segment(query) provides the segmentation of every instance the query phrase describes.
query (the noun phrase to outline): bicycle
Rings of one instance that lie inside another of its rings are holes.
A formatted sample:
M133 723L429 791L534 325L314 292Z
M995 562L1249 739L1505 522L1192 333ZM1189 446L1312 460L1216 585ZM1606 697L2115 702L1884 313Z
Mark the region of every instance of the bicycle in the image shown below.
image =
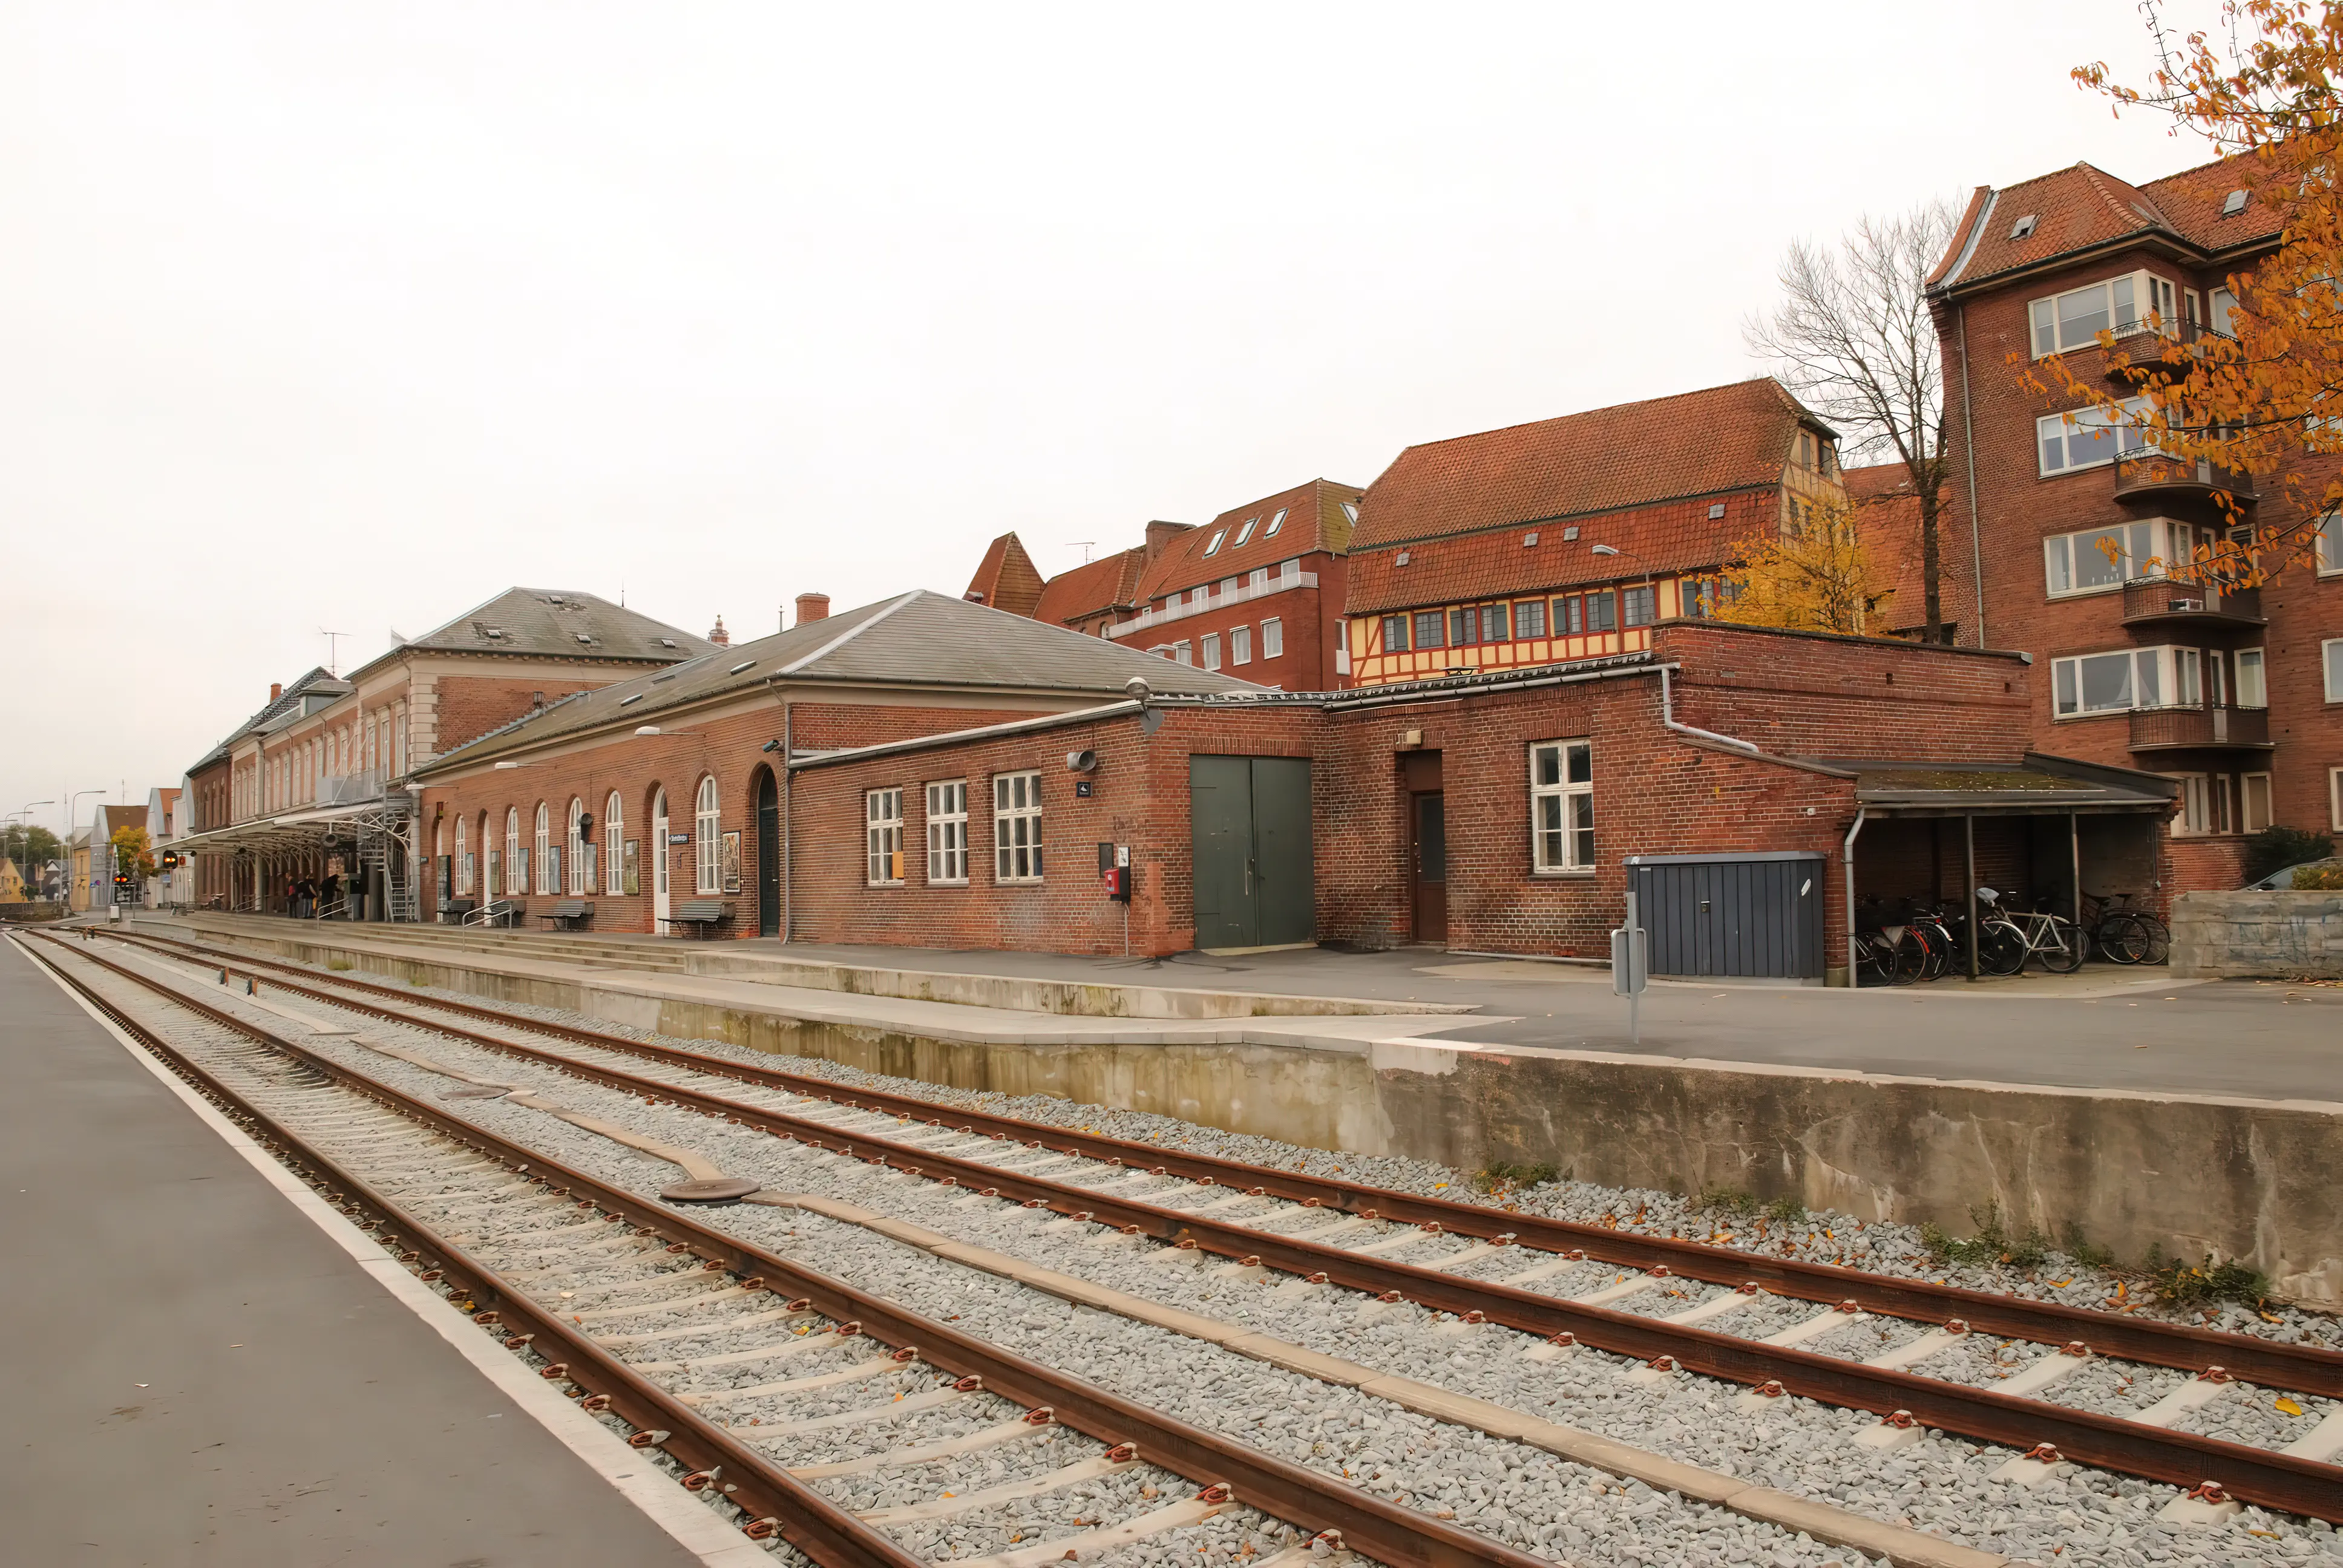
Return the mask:
M2091 918L2089 939L2109 961L2127 965L2161 963L2168 957L2169 933L2163 921L2145 910L2127 906L2137 895L2118 893L2097 899Z
M1855 939L1858 981L1864 973L1873 977L1871 983L1906 987L1927 974L1930 960L1927 942L1908 922L1889 924L1882 919L1884 904L1876 897L1863 900L1862 912L1868 921L1867 927L1858 931Z
M2088 944L2085 934L2071 921L2052 913L2003 908L2001 895L1991 888L1976 889L1978 901L1995 912L1981 920L1979 969L2003 978L2021 973L2028 958L2038 956L2046 973L2070 973L2081 967Z

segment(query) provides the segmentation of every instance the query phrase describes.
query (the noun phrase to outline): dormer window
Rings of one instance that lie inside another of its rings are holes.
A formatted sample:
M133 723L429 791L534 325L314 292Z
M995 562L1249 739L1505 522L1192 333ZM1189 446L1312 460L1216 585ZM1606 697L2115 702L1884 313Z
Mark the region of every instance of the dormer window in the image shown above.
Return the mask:
M2237 216L2243 212L2248 202L2248 192L2243 188L2233 190L2227 195L2222 208L2222 216L2226 217Z
M2036 224L2036 215L2028 214L2021 216L2016 220L2009 233L2010 242L2021 241L2029 237L2034 234Z
M1224 528L1214 533L1209 541L1203 553L1205 558L1209 558L1217 553L1226 536L1227 530Z
M1260 520L1257 517L1246 520L1241 527L1232 548L1240 547L1245 544L1252 536Z
M1281 508L1272 516L1262 537L1274 537L1281 529L1287 514L1287 508Z

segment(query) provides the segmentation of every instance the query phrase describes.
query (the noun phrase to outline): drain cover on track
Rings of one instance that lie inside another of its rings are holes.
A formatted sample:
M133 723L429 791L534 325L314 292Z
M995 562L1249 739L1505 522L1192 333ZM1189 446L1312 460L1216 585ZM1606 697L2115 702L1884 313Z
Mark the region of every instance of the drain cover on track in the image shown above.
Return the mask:
M734 1176L709 1179L687 1181L661 1189L659 1197L669 1201L711 1202L734 1201L760 1191L760 1182Z

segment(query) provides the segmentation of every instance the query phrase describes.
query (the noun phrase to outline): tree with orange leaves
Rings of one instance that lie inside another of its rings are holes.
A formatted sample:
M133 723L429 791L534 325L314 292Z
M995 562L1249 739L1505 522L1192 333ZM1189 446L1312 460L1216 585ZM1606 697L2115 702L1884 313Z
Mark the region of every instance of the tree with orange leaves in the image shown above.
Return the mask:
M2225 0L2221 37L2197 30L2175 38L2154 0L2144 5L2159 64L2145 90L2114 83L2104 62L2076 68L2077 83L2109 97L2117 114L2140 110L2169 116L2175 133L2195 131L2231 158L2247 198L2283 216L2279 246L2228 276L2237 308L2208 331L2151 317L2152 335L2117 346L2114 332L2099 334L2127 386L2117 391L2054 357L2019 372L2030 389L2083 402L2113 424L2131 426L2164 460L2253 474L2267 499L2273 491L2288 504L2263 508L2251 524L2227 494L2231 536L2198 550L2196 561L2167 567L2243 588L2313 560L2322 519L2343 505L2343 0Z
M1882 587L1885 573L1856 526L1851 506L1796 503L1790 524L1778 531L1768 531L1735 546L1735 564L1726 567L1710 618L1728 623L1862 636L1892 593Z

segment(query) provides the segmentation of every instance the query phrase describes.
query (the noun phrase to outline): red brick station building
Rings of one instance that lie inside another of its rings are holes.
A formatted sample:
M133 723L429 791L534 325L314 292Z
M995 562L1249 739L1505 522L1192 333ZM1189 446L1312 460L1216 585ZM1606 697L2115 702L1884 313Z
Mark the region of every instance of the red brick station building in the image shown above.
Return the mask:
M1872 638L1732 628L1707 618L1738 542L1849 500L1867 529L1910 530L1893 474L1841 467L1838 434L1766 378L1411 446L1365 490L1315 479L1045 578L1012 533L993 540L966 590L907 592L832 616L821 595L800 596L796 625L753 643L695 638L583 595L518 590L341 680L317 672L280 692L191 773L203 886L217 906L270 910L283 875L357 854L364 894L347 918L549 924L608 932L1144 955L1326 943L1597 959L1635 890L1659 973L1843 980L1866 900L1954 901L1982 883L2070 912L2078 891L2164 903L2184 888L2236 886L2247 834L2272 824L2343 828L2343 526L2328 519L2318 557L2254 592L2197 582L2181 560L2217 527L2218 495L2273 510L2247 476L2176 471L2017 390L2009 354L2093 356L2096 331L2217 330L2230 307L2223 274L2275 241L2218 164L2136 187L2084 166L1976 196L1931 286L1946 366L1955 481L1944 526L1946 643L1918 640L1916 589L1893 601Z

